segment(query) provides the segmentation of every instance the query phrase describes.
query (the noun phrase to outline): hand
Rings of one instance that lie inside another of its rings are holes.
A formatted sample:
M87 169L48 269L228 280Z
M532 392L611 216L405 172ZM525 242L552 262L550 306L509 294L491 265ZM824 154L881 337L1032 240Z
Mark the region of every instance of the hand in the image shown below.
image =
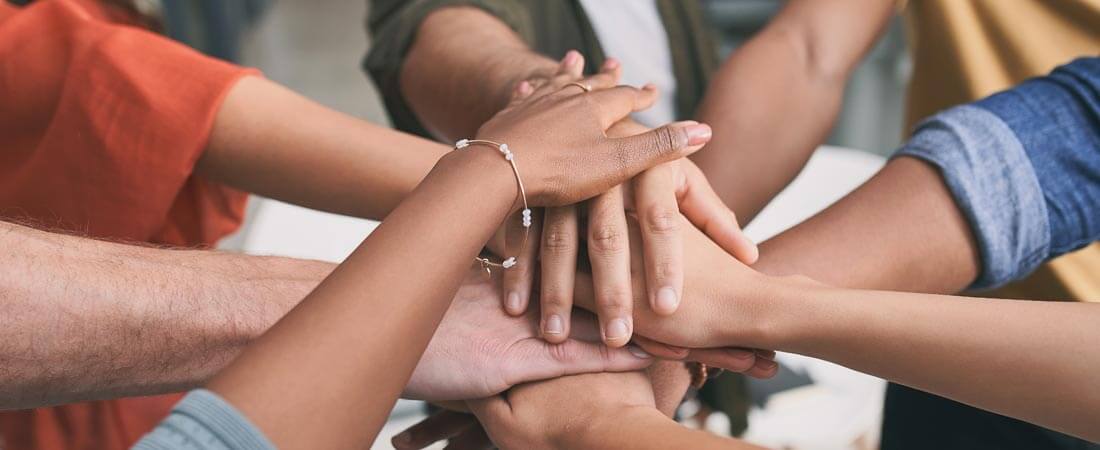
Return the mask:
M453 301L416 368L402 397L433 401L481 398L504 391L515 384L576 373L637 370L647 366L654 361L635 347L624 349L608 349L598 342L598 335L593 318L585 312L574 318L578 325L577 337L560 344L550 344L539 338L535 311L519 318L507 316L500 308L499 278L486 278L483 271L473 270Z
M711 188L700 170L689 159L680 159L648 169L629 182L589 201L587 225L587 248L596 290L596 313L600 320L605 343L610 346L624 346L631 338L633 323L632 293L627 225L624 210L635 215L641 223L641 239L646 281L644 290L650 311L660 315L671 315L679 306L683 284L683 251L680 212L728 252L747 264L754 263L758 256L757 248L742 232L734 214ZM574 206L547 208L543 225L541 254L541 326L544 338L551 342L563 342L569 335L568 323L562 320L571 310L576 257L578 253L578 213ZM640 135L649 130L627 118L607 131L613 137ZM505 292L522 292L530 283L515 283L516 287L509 286L506 279ZM516 273L516 279L528 274Z
M610 138L605 135L606 130L630 113L649 107L656 99L656 90L651 87L641 89L625 86L614 86L610 77L598 75L583 80L594 90L590 93L569 84L573 80L572 75L560 75L536 89L528 83L521 83L511 104L483 125L476 138L508 144L520 170L529 203L534 206L561 206L585 200L608 190L650 167L686 156L700 149L710 138L711 132L708 126L691 121L675 123L640 135L621 138Z
M635 335L635 342L654 355L664 358L684 358L758 377L772 377L776 370L773 352L727 347L736 346L751 346L760 340L752 338L761 334L762 321L756 320L775 284L773 279L752 270L734 258L693 227L683 227L686 278L684 298L690 299L673 316L661 316L646 308L647 300L640 292L645 280L641 249L640 228L635 218L628 218L633 290L634 316L639 336ZM579 272L574 295L577 304L587 309L596 307L592 276Z
M576 444L585 440L586 429L600 429L599 423L616 419L635 409L649 411L658 416L653 388L647 376L639 371L603 376L599 374L567 377L519 386L502 395L468 402L469 406L496 445L503 449L532 449L578 448ZM562 401L564 395L568 395L569 401Z
M494 447L483 427L473 415L452 410L442 410L395 436L391 443L399 450L419 450L443 440L449 440L447 450L480 450ZM672 417L681 402L690 382L690 376L682 363L671 361L659 361L645 370L651 384L655 405L659 411L668 417Z

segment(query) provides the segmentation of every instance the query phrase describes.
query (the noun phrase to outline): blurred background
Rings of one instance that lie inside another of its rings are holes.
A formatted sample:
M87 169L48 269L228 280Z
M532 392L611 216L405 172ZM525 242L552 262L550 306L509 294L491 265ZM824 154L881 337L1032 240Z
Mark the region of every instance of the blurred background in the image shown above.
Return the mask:
M378 124L389 124L375 88L358 66L369 45L364 27L366 0L147 0L144 6L163 15L167 34L209 54L261 69L267 77L330 107ZM904 91L910 69L903 26L895 23L850 80L845 97L844 108L824 150L810 162L808 169L746 230L753 239L760 241L796 224L831 203L874 173L902 138ZM809 449L869 449L877 447L884 382L835 365L793 355L781 355L784 371L774 380L750 382L748 387L754 402L745 438L770 447ZM371 222L316 212L258 197L251 202L245 227L222 244L224 249L340 262L377 225ZM706 6L725 53L731 51L765 25L782 4L776 0L706 0ZM389 436L423 417L423 404L401 401L375 448L388 449ZM696 425L721 432L731 424L719 413ZM699 404L688 402L680 412L689 417Z

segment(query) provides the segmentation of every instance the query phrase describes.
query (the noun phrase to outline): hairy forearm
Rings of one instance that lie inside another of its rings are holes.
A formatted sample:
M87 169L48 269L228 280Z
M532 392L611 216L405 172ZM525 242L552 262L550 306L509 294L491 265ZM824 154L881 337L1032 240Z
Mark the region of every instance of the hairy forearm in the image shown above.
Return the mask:
M404 62L400 76L402 94L425 126L435 137L448 141L473 136L481 125L507 104L516 82L538 76L548 76L556 71L556 62L533 51L508 26L488 13L474 7L447 7L434 12L424 20Z
M87 400L174 392L189 389L206 381L310 291L333 267L326 263L268 257L258 257L206 251L171 250L125 245L45 232L0 221L0 248L4 248L7 260L0 271L0 329L4 330L0 345L0 408L17 409Z
M775 275L803 275L831 285L855 288L911 291L934 293L954 293L968 286L976 277L980 268L979 255L972 232L937 170L923 161L905 157L893 159L868 182L814 217L761 244L761 258L754 266L756 270Z
M715 189L733 209L742 223L747 223L784 187L798 174L812 153L826 138L839 111L847 78L881 32L891 14L893 1L810 0L789 2L765 29L730 56L711 82L705 98L697 112L698 120L713 125L714 137L705 150L692 156Z
M269 81L255 77L246 77L232 88L217 114L208 145L196 168L197 172L206 177L246 191L317 210L377 220L384 218L426 175L449 147L413 136L393 131L329 109Z
M1100 308L1089 304L981 299L922 294L851 290L802 285L776 288L776 295L763 310L775 312L766 321L774 332L767 342L776 348L837 362L848 367L979 407L1093 440L1100 439L1095 423L1100 423L1100 384L1095 382L1095 369L1100 366L1100 354L1095 344L1100 338L1100 330L1095 325L1100 318Z

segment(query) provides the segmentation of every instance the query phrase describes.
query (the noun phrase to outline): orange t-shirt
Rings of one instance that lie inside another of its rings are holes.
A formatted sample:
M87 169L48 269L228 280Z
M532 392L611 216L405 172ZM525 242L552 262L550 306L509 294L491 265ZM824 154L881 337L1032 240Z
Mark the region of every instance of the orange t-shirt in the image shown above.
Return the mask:
M0 217L99 238L181 246L209 246L238 227L243 217L247 194L192 176L194 165L204 149L221 100L240 77L256 72L203 56L179 44L138 28L119 25L114 11L91 0L40 0L20 9L0 0ZM179 395L92 402L32 410L0 413L0 448L7 450L32 449L73 449L108 450L128 448L167 415Z

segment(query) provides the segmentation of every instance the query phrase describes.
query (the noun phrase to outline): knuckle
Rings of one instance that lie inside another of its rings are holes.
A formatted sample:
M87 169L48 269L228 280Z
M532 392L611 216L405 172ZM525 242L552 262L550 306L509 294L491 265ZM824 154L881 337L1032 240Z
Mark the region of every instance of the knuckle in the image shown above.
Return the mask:
M543 285L540 300L541 304L547 312L552 312L569 309L572 303L571 299L571 295L567 294L566 290L555 283L554 285Z
M664 235L678 233L680 228L679 212L675 210L665 207L653 207L648 209L644 217L644 222L647 232L654 234L660 234Z
M598 309L605 313L620 312L625 312L632 304L631 293L629 288L617 287L607 288L602 289L598 298Z
M666 259L663 259L654 263L654 275L657 280L668 280L672 279L678 275L679 269L676 264Z
M570 345L566 342L561 344L548 344L548 351L552 358L557 361L565 364L576 362L579 356L574 346Z
M589 243L593 252L601 254L610 254L619 253L625 251L627 243L627 237L624 230L619 227L611 225L604 225L593 228L589 237Z
M554 223L547 226L547 230L543 232L543 252L548 253L559 254L569 252L579 244L573 232L566 231L567 227L563 224Z

